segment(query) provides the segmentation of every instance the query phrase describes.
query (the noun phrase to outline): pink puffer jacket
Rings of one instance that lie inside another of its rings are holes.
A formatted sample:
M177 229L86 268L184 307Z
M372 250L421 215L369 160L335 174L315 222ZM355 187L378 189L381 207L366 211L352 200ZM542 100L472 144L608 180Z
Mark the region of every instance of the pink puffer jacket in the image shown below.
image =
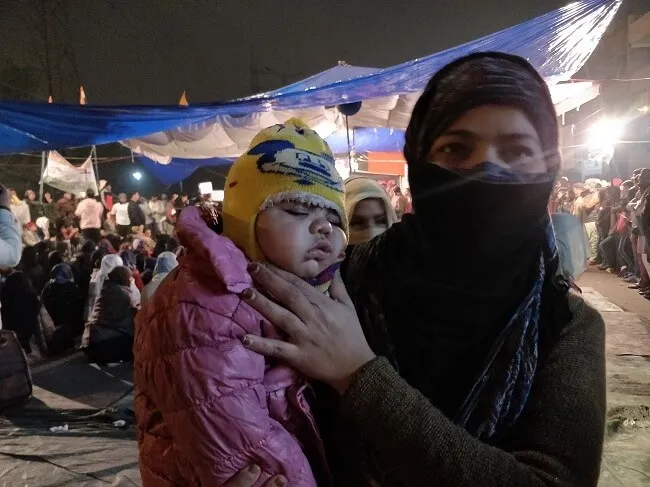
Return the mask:
M269 364L265 358L244 348L240 340L245 333L277 337L277 332L263 317L239 298L238 294L252 285L245 256L230 240L216 234L203 222L196 207L182 211L177 226L179 239L189 253L161 284L152 298L137 315L136 322L134 375L136 388L135 404L142 479L145 487L186 486L219 487L240 470L253 463L262 467L263 473L256 485L260 485L274 474L284 474L292 487L313 487L317 485L313 472L326 472L322 445L305 394L308 390L305 381L295 372L283 364Z

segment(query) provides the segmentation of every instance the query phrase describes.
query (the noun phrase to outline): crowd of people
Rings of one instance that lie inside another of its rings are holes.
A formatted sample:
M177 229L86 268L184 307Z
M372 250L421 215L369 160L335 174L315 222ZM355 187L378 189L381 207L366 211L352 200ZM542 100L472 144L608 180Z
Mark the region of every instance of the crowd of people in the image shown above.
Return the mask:
M590 256L589 264L596 266L602 271L617 275L631 289L636 290L644 297L650 300L650 264L648 260L650 240L650 205L646 205L650 194L650 169L640 169L633 170L632 179L624 181L614 180L613 184L596 179L589 179L582 183L570 184L567 179L562 179L556 186L550 205L550 211L554 213L569 213L579 219L584 226L589 244Z
M99 363L132 360L134 318L143 300L149 299L161 281L177 264L177 256L182 250L172 235L177 213L190 204L188 197L175 195L168 201L166 195L154 196L148 201L135 192L130 199L120 193L114 202L110 185L106 185L97 197L91 188L78 201L71 193L64 193L55 204L50 193L45 193L42 202L37 201L33 190L26 191L24 200L20 200L13 189L8 191L13 219L22 229L22 251L18 262L3 267L0 299L3 327L16 333L26 353L49 356L78 346L85 351L91 361Z

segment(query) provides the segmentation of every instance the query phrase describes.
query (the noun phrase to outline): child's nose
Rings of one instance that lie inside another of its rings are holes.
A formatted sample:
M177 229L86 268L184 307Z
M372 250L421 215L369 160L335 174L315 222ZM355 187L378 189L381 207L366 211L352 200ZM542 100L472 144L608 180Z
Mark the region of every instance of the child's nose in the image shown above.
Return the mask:
M322 219L318 218L314 223L314 233L319 233L325 235L329 235L333 230L332 224L326 219Z

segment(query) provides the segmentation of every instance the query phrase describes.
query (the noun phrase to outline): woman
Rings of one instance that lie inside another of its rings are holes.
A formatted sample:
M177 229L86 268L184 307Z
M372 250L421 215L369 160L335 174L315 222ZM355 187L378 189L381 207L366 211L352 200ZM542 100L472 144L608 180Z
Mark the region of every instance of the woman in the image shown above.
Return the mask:
M38 257L38 247L27 247L23 249L22 257L17 269L23 272L28 277L36 291L39 292L43 287L47 279L45 270L41 264Z
M119 255L111 254L107 254L101 260L100 267L94 270L89 283L88 295L84 315L84 319L90 318L96 300L100 294L104 281L112 270L119 266L123 266L123 261Z
M273 295L286 309L252 288L242 294L250 304L287 333L289 342L245 335L244 343L253 350L284 360L307 375L328 384L317 391L320 424L336 485L429 486L597 485L605 422L604 324L599 314L574 295L569 295L567 282L556 274L559 263L546 207L560 163L556 114L546 83L524 59L500 53L479 53L454 61L432 78L415 107L406 135L405 152L415 212L370 242L358 245L350 255L345 280L350 300L338 278L331 290L331 299L313 292L292 275L255 263L249 268L257 284Z
M165 278L178 264L177 258L175 254L171 252L162 252L158 257L151 281L145 286L141 294L142 302L143 305L150 299L160 284Z
M75 281L72 269L68 264L63 263L55 266L51 272L52 278L45 286L42 292L42 301L53 321L56 328L67 329L67 334L70 338L82 335L84 322L83 319L84 297L79 287Z
M350 228L350 235L349 244L354 245L369 240L384 232L397 222L397 216L392 206L390 198L384 189L374 180L370 178L356 176L346 179L345 184L346 199L345 206Z
M62 252L56 250L49 252L48 257L47 273L49 274L56 265L61 264L65 262L63 256Z
M130 295L130 285L132 278L129 269L123 266L118 266L111 270L103 284L91 316L86 326L82 341L82 347L91 362L101 364L133 360L134 317L137 310L132 305Z
M93 241L86 241L82 246L80 252L77 256L72 266L75 281L79 286L82 296L87 296L90 279L93 271L93 267L92 256L96 249L96 247Z
M40 304L37 291L25 272L13 271L7 276L2 285L2 290L0 302L0 309L3 328L15 332L24 351L28 354L32 353L32 339L39 329L39 316Z
M137 261L136 254L130 250L120 252L119 254L123 261L123 265L129 269L133 278L136 288L141 292L144 286L141 275L137 267Z

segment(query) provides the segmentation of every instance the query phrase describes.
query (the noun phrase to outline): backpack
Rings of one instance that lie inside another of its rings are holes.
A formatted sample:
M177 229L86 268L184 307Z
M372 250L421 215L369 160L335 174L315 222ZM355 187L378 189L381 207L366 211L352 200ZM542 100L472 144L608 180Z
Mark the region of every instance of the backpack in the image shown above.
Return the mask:
M0 410L7 408L21 405L27 402L30 398L32 394L32 380L31 375L25 354L16 335L13 331L5 330L0 330Z

